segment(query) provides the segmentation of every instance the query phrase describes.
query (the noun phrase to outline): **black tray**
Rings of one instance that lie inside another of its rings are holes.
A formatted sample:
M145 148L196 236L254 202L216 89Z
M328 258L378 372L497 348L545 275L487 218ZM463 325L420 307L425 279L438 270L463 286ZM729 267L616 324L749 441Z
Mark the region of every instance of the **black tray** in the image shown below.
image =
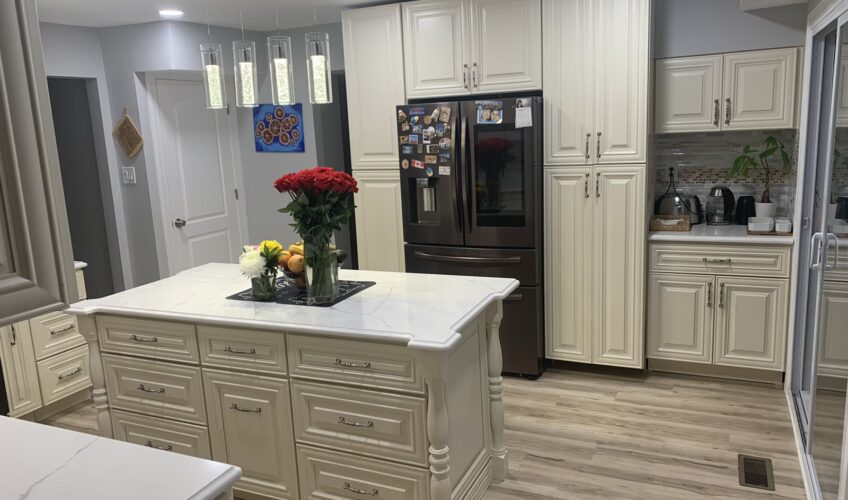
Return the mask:
M288 305L313 306L318 307L330 307L376 284L375 282L369 281L345 281L343 280L339 282L339 295L335 300L329 303L315 304L307 304L307 295L305 289L301 289L291 284L283 277L277 277L277 286L278 286L276 298L273 302ZM230 300L249 301L256 302L253 298L252 289L247 289L225 298Z

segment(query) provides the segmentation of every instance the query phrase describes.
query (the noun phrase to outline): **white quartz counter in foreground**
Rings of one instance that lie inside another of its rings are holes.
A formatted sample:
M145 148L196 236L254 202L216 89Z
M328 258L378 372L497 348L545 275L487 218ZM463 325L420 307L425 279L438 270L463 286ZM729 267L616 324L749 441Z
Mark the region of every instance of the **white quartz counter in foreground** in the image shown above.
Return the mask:
M648 234L648 242L714 243L718 244L727 243L734 244L775 245L793 245L793 236L775 236L747 235L747 226L739 225L729 225L719 226L703 224L692 225L692 231L686 232L662 231L653 231Z
M108 313L227 326L249 327L281 331L338 335L365 339L395 341L413 348L436 350L450 350L459 339L459 331L492 302L506 298L518 285L518 281L511 279L344 270L340 271L340 279L377 282L373 286L331 307L311 307L229 300L224 298L249 288L250 284L235 264L207 264L159 281L100 299L92 299L73 304L66 312L81 315Z
M230 490L235 482L241 477L241 469L234 466L154 449L109 439L0 416L0 497L6 499L33 500L189 500L211 500Z

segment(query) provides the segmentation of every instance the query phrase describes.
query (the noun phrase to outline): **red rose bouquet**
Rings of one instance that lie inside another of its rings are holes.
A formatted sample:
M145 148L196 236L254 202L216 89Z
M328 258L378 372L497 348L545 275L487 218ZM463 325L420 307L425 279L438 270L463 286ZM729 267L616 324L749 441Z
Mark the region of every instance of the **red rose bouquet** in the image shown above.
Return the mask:
M348 174L326 167L315 167L279 177L274 183L274 187L280 192L290 194L291 201L278 211L290 214L295 221L290 225L303 237L306 263L307 293L309 303L329 302L338 294L337 261L334 248L330 247L333 234L349 222L355 208L353 194L358 192L356 180Z

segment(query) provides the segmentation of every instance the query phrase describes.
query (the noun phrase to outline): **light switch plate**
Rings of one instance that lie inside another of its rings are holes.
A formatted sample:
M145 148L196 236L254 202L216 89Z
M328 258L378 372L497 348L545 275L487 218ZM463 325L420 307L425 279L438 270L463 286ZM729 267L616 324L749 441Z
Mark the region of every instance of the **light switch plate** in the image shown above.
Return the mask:
M131 185L136 185L136 175L134 167L122 167L121 171L122 173L122 180L124 184Z

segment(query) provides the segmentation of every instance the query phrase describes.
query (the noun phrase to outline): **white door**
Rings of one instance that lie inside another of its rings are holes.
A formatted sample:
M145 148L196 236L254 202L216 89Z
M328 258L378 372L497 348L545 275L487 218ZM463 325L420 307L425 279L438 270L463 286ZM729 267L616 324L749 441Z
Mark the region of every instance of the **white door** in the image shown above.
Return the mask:
M483 93L533 90L542 89L542 62L541 5L540 0L472 0L471 17L473 21L472 64L472 81L473 91Z
M546 299L546 349L548 358L572 361L591 362L592 338L592 269L589 264L594 256L592 250L594 186L590 168L546 168L544 172L545 222L544 236L545 240Z
M649 0L599 0L593 3L593 14L595 33L593 47L594 52L595 142L595 163L645 163L647 143L648 97L648 75L650 68L649 43L650 39Z
M783 370L787 324L788 302L788 279L752 278L734 278L721 276L716 279L718 307L715 334L716 338L714 359L716 364L779 370Z
M655 273L650 276L648 288L647 331L647 357L706 363L711 363L713 347L714 296L714 277L710 275L682 275Z
M356 208L355 212L359 268L365 270L405 272L405 263L399 168L393 171L379 172L370 172L354 171L354 175L358 183L359 191L355 196Z
M591 10L591 0L543 0L543 11L544 107L545 165L584 165L593 163L595 142L593 91L593 72Z
M594 338L593 363L640 368L644 366L644 319L646 222L645 217L646 194L645 189L645 165L640 165L595 166L595 202L593 223L594 233Z
M845 334L848 323L848 283L825 281L822 289L821 330L821 336L819 340L818 373L822 374L848 378L848 335Z
M796 80L798 48L786 48L725 54L723 74L724 120L722 124L722 130L751 130L793 128L795 116Z
M213 459L241 467L243 474L241 480L235 484L235 488L263 498L288 499L299 499L289 384L287 380L255 375L238 374L204 369L203 375Z
M406 103L403 68L399 61L403 61L401 17L399 4L347 10L342 13L345 60L347 64L346 82L352 168L398 168L398 150L397 123L395 118L396 106Z
M655 96L655 133L706 131L718 131L721 126L721 110L722 66L723 58L721 54L708 56L688 57L657 60L655 69L656 73Z
M168 270L170 274L211 262L236 262L245 239L241 226L236 189L237 163L232 149L229 119L225 112L206 110L202 81L199 75L195 78L153 78L154 107L153 111L158 167L162 197L162 221L167 249Z
M0 328L0 363L6 395L9 406L9 416L16 417L33 411L41 407L42 402L35 358L30 330L27 322L23 322Z
M470 57L470 38L468 26L469 7L466 0L420 0L402 4L404 65L408 98L451 96L471 93Z

